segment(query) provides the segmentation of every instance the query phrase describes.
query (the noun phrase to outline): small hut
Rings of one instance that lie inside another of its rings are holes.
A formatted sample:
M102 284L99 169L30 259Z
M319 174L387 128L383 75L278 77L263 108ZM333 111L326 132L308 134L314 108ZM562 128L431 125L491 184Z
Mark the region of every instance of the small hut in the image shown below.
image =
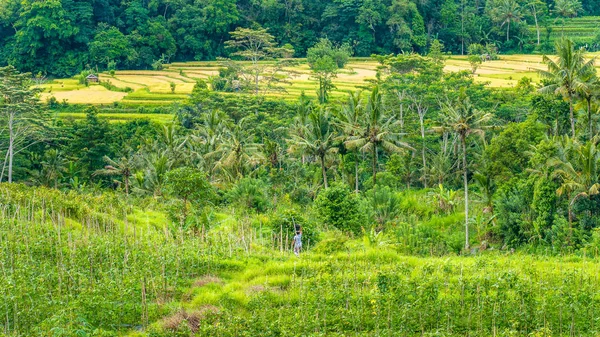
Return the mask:
M86 77L86 80L91 83L98 83L99 81L99 77L93 74L91 74Z

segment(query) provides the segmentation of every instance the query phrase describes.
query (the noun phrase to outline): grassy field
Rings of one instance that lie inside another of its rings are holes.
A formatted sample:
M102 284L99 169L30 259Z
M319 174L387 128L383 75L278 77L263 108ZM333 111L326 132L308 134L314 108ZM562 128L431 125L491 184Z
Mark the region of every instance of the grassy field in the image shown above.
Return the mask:
M353 239L334 231L321 232L321 242L307 245L299 259L289 252L289 242L282 242L272 235L271 214L240 214L233 209L215 208L208 223L195 233L184 231L169 219L162 200L131 200L110 192L98 195L16 185L0 184L0 278L0 336L103 336L107 337L240 336L286 337L297 336L325 337L410 336L476 337L499 336L600 336L600 263L596 252L562 256L529 255L496 250L467 255L411 256L401 253L401 231L376 238L359 237Z
M76 79L58 79L43 85L42 99L46 100L53 96L59 102L74 104L110 105L118 101L119 105L138 107L153 107L169 105L176 102L185 100L191 92L197 79L206 79L218 73L219 64L215 62L186 62L167 65L164 71L139 70L117 71L113 77L102 73L100 79L121 89L130 88L130 92L111 91L98 84L91 84L87 87L78 83ZM540 81L536 70L545 68L540 55L501 55L500 59L483 63L475 74L476 81L487 83L493 87L512 87L523 77L530 77L536 83ZM340 97L348 91L354 90L366 84L368 80L375 79L378 63L370 59L353 59L338 75L334 80L335 88L332 93L332 97ZM285 86L285 92L270 92L267 96L295 100L304 91L309 97L316 97L317 83L311 79L309 67L305 62L292 69L299 74L291 80L291 84ZM450 56L446 62L445 71L470 70L470 66L465 56ZM123 121L138 118L137 114L129 112L123 115L115 113L104 113L100 116L116 121ZM66 113L60 115L69 118L83 118L83 113ZM151 119L163 122L171 117L159 116ZM171 83L175 83L175 92L171 92ZM231 96L237 93L223 93Z

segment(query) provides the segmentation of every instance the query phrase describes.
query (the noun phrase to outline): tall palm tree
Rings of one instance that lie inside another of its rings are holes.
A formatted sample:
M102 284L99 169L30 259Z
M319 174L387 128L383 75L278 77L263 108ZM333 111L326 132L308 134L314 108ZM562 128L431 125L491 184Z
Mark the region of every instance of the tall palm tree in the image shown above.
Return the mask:
M209 153L205 156L209 158L213 157L218 158L215 164L215 169L228 174L230 178L236 179L244 177L250 168L262 162L264 158L260 150L261 145L254 142L254 135L248 132L247 119L243 117L239 122L231 127L226 128L215 151Z
M54 188L58 188L58 182L61 178L66 170L68 162L57 149L50 149L45 153L44 158L42 162L42 174L46 182L53 184Z
M104 176L118 176L122 177L123 181L125 187L126 195L129 195L130 180L137 165L137 156L131 155L122 157L117 161L112 159L107 156L104 156L103 159L106 163L105 168L98 170L93 173L93 176L103 175Z
M313 106L311 101L308 98L303 91L300 96L297 104L296 105L296 113L294 118L290 127L290 132L302 137L305 134L308 123L308 117L313 110ZM302 154L301 157L302 165L306 162L305 154Z
M588 198L593 195L597 195L600 191L600 185L599 181L600 175L600 169L598 162L600 159L600 152L597 148L597 143L598 139L595 138L583 144L574 141L565 151L572 152L567 156L558 156L549 160L548 165L554 168L553 176L561 179L561 184L557 191L558 196L565 195L569 198L568 217L570 232L570 237L572 234L572 229L573 215L572 208L577 200L584 198Z
M510 39L510 31L511 23L518 22L521 20L522 16L520 7L516 0L500 0L496 5L496 6L493 10L494 15L497 21L501 23L501 27L506 25L506 41L508 42Z
M592 105L593 101L599 97L600 97L600 81L595 71L591 71L583 75L581 85L577 91L578 97L584 101L582 102L585 106L586 111L588 120L588 130L590 139L595 136L593 128L592 115L593 114Z
M164 187L166 180L166 174L171 168L173 163L169 158L168 154L164 151L151 152L143 158L145 170L136 172L135 175L136 186L134 187L134 191L145 194L148 193L155 197L162 196Z
M390 153L396 153L400 152L404 149L414 149L405 142L400 141L401 137L400 133L396 132L397 120L392 116L385 113L383 106L382 96L379 92L379 87L375 86L373 89L366 105L366 109L360 133L346 141L345 144L349 149L359 149L363 152L372 152L372 162L373 184L376 184L376 179L379 147Z
M469 215L468 182L467 149L466 142L469 135L476 135L482 138L485 136L485 130L491 127L490 123L493 116L478 109L471 103L469 97L461 93L460 97L454 102L450 102L442 103L443 117L440 125L433 129L441 133L449 131L455 133L459 139L462 149L462 159L463 177L465 201L465 249L469 249L469 227L468 229Z
M215 152L228 125L229 121L228 117L224 112L217 110L212 110L204 114L203 115L201 121L190 137L188 144L189 143L191 154L196 160L192 160L196 165L199 161L203 162L205 170L210 173L211 179L213 174L214 158L207 157L206 154Z
M359 90L355 92L349 92L346 104L343 105L342 108L336 116L337 122L342 132L341 137L342 141L347 141L359 134L361 127L361 123L364 118L364 110L363 101L361 97L363 92ZM354 148L355 162L355 192L359 192L359 187L358 168L359 164L358 160L359 156L359 148Z
M326 108L322 107L311 112L308 116L306 128L302 134L294 132L291 135L290 146L289 151L305 154L318 158L320 163L322 174L324 187L328 188L326 157L331 154L335 153L337 149L334 142L335 134L332 123L332 117L330 111Z
M543 62L547 64L548 70L538 70L539 74L551 83L538 90L543 93L551 93L560 94L569 101L570 118L571 124L572 137L575 137L574 98L577 92L582 90L585 85L585 79L588 78L590 73L595 71L594 65L595 59L586 60L584 49L576 49L572 40L568 39L561 39L556 42L557 62L545 55L543 57ZM556 122L558 130L558 119Z
M554 9L553 11L561 17L562 26L562 30L561 35L564 36L564 30L565 22L564 18L571 18L577 16L578 13L582 11L582 3L578 0L556 0L554 3Z

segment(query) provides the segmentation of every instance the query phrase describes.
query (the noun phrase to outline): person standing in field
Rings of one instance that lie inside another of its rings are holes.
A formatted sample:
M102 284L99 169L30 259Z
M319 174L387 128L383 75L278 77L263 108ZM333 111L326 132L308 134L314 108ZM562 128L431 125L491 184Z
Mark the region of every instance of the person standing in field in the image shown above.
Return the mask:
M293 245L294 253L298 258L302 247L302 228L298 226L296 229L296 234L293 238L292 245Z

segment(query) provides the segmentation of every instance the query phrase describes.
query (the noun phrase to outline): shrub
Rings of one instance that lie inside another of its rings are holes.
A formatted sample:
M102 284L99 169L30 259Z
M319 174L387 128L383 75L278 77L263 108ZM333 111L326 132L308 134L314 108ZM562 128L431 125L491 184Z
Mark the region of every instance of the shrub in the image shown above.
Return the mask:
M189 200L192 204L201 205L206 203L212 199L213 193L212 187L208 181L205 174L200 170L188 167L182 167L166 172L165 181L169 194L181 200L183 204L180 222L185 223L187 215L187 206Z
M362 212L361 201L357 195L351 192L347 185L340 184L334 184L329 188L322 191L318 196L315 202L315 207L319 216L324 223L349 233L357 234L361 234L361 229L366 223L366 219L365 212Z
M270 205L267 194L264 188L264 183L258 179L244 178L237 182L237 184L225 195L225 199L230 203L237 203L242 206L256 210L258 212L263 212L267 210Z

